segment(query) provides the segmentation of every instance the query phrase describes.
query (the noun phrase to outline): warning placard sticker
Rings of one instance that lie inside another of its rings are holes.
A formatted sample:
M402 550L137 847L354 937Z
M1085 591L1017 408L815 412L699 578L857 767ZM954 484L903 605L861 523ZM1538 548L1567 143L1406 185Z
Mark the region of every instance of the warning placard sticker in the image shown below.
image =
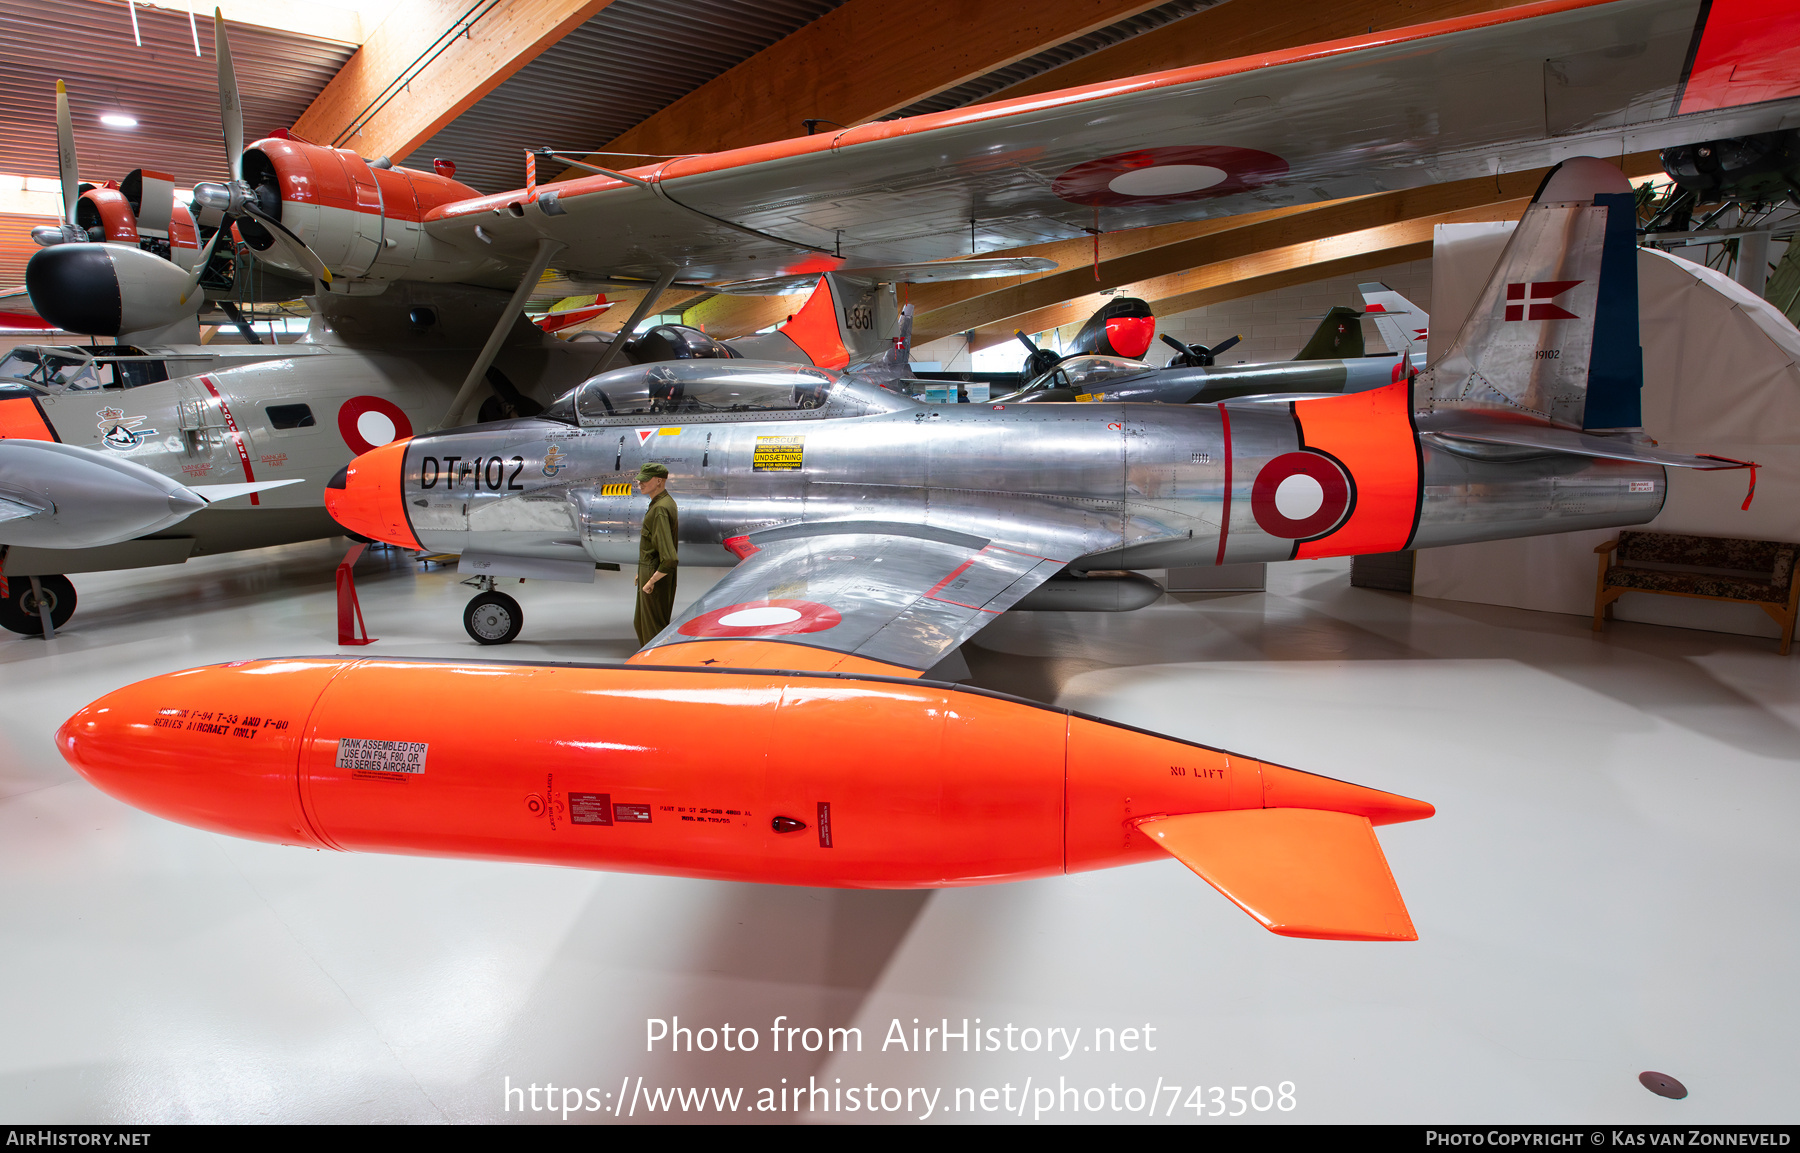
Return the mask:
M568 796L571 823L575 824L612 825L610 794L580 793L570 792Z
M758 436L753 451L753 471L797 471L803 468L803 456L804 436L791 435L787 436Z
M337 768L360 772L421 774L425 772L428 743L422 742L345 738L339 741L335 763Z

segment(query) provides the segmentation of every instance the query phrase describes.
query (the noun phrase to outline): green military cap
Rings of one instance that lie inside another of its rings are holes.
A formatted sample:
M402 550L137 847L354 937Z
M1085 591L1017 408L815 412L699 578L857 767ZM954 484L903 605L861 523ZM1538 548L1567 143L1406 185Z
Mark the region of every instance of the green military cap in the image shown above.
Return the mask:
M662 464L655 462L648 462L641 467L635 479L638 483L652 477L667 479L670 474L668 469Z

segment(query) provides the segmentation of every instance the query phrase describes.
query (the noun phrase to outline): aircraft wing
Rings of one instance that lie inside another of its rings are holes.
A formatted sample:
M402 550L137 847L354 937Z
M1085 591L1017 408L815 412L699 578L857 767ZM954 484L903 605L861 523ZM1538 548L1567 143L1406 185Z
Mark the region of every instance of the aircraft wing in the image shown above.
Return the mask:
M902 523L856 522L800 526L737 539L745 559L631 659L639 663L852 671L916 677L1060 569L1070 558L1051 558L964 533Z
M1576 154L1609 155L1778 129L1800 104L1800 7L1682 0L1546 0L1536 3L1337 41L659 163L616 176L596 175L444 205L428 214L425 227L435 239L519 265L530 262L543 238L562 244L550 263L570 276L657 278L672 264L690 280L738 282L846 267L904 264L1199 217L1218 216L1544 166Z
M24 286L0 291L0 329L22 329L52 331L57 327L42 318Z

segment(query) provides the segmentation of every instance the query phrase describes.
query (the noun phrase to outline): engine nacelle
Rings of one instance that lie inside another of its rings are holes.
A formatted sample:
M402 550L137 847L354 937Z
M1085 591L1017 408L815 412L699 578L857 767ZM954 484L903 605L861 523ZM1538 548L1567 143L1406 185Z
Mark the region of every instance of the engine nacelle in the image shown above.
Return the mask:
M196 289L183 304L180 299L186 289L188 273L179 266L135 245L119 243L63 243L37 251L26 264L26 286L34 307L43 318L65 330L92 336L112 336L160 329L197 314L205 295Z
M1665 172L1682 188L1699 194L1701 203L1728 198L1778 201L1794 193L1796 179L1800 179L1800 132L1788 130L1667 148L1659 154Z
M462 281L492 267L491 260L433 240L423 229L423 215L442 204L479 196L476 190L442 175L397 167L374 168L353 152L275 136L258 142L243 155L243 178L257 193L261 207L302 239L337 277L378 280ZM242 219L238 232L262 260L306 278L310 276L254 219Z

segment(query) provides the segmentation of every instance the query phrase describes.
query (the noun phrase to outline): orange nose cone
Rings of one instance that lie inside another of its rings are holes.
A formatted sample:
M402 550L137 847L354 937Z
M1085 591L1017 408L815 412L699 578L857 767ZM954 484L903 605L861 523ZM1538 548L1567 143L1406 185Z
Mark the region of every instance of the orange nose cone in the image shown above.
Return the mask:
M1328 810L1364 816L1375 826L1429 818L1435 814L1435 807L1426 802L1330 778L1265 763L1261 769L1263 788L1263 807Z
M183 824L251 839L323 848L302 814L296 781L302 733L314 702L344 663L335 661L261 661L203 668L161 676L127 686L85 707L64 723L55 737L58 749L73 768L96 787L129 805Z
M404 465L406 450L411 437L388 443L357 457L328 482L324 495L327 512L341 525L359 535L416 550L422 548L411 527L404 500Z

